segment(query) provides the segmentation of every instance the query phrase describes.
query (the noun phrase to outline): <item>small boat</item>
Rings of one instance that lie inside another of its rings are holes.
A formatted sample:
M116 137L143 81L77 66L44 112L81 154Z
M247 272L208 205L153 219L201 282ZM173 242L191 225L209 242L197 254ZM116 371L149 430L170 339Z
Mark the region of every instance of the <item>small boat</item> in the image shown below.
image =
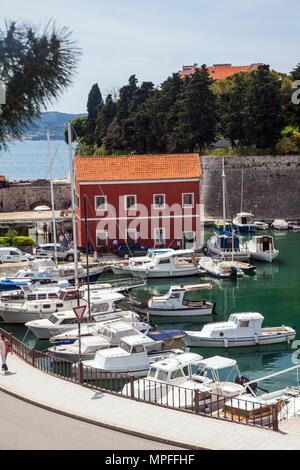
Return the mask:
M246 242L247 247L249 251L251 258L261 261L266 262L272 263L272 261L279 255L279 250L274 248L274 242L272 236L265 235L263 236L254 236L250 241Z
M222 408L224 402L227 398L237 396L246 391L242 385L226 380L225 382L220 380L220 371L227 369L227 374L228 379L232 373L239 374L239 370L235 360L226 358L219 356L215 356L204 360L200 355L188 352L183 353L151 364L150 369L146 378L134 381L133 390L127 383L123 388L121 394L128 395L169 406L188 409L194 408L195 404L195 391L198 390L199 404L199 411L206 412L212 412Z
M265 345L283 343L290 343L296 337L296 330L287 326L261 328L264 318L260 313L250 313L239 313L231 314L227 322L221 322L205 325L201 331L185 331L186 335L182 339L188 347L236 347L260 345Z
M261 221L254 221L255 228L259 230L267 230L269 228L269 224L265 223Z
M153 258L155 254L161 254L170 252L174 252L175 250L171 248L149 248L147 252L146 256L135 257L131 257L127 259L120 263L115 264L111 266L110 266L114 274L126 274L128 270L129 263L133 263L135 266L144 264L152 261Z
M180 350L146 352L148 346L156 341L144 335L135 335L123 337L118 347L104 349L98 350L93 360L82 361L83 369L83 380L95 380L103 374L113 374L114 379L122 376L129 375L136 377L142 377L146 376L150 367L151 363L182 351ZM71 368L76 376L78 373L78 363L74 363Z
M215 230L217 230L219 232L228 231L232 231L232 224L228 221L225 222L225 230L224 227L224 221L222 220L217 220L216 222L215 220L214 226Z
M241 269L244 273L248 274L253 273L256 271L256 266L253 265L249 263L236 260L230 260L232 261L227 260L226 263L227 266L235 267Z
M137 263L129 259L129 265L123 268L126 272L130 272L134 276L139 276L145 278L182 277L196 275L200 273L200 271L195 258L194 250L182 249L184 250L174 250L159 254L155 253L154 254L150 262Z
M233 224L235 229L241 232L247 232L245 233L254 232L256 227L255 226L253 218L254 217L252 213L243 212L239 212L233 220Z
M216 234L208 239L206 243L207 249L207 254L210 256L216 256L220 257L224 260L229 260L248 261L250 258L246 245L242 244L239 237L231 232L225 231L220 234Z
M288 229L290 229L294 231L299 231L300 229L300 223L293 221L289 221L287 222L288 224Z
M131 306L138 311L145 313L146 312L153 316L182 317L210 315L214 312L215 304L203 298L197 299L188 299L188 294L192 292L200 292L203 290L211 290L213 286L209 283L204 284L172 286L166 294L157 296L152 296L148 302L138 302L137 300L131 299Z
M200 267L206 271L207 273L220 278L233 278L240 277L244 275L243 271L239 268L235 266L232 266L230 262L220 260L208 257L201 257L198 262Z
M275 230L287 230L288 228L288 223L283 219L275 219L271 225Z
M106 322L102 322L99 329L98 333L90 336L83 336L81 339L81 360L86 360L94 358L95 355L98 350L112 347L118 345L123 337L135 335L145 335L130 323L116 320L118 321ZM77 338L74 343L61 345L54 345L47 350L53 355L62 359L77 362L79 361L79 341ZM158 340L146 344L147 351L160 350L164 344L164 341Z

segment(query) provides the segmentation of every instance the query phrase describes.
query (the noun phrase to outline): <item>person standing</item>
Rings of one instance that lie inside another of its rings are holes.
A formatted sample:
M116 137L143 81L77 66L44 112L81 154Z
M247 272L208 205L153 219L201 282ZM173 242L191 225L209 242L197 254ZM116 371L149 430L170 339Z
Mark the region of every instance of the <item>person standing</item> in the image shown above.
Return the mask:
M12 354L11 344L10 344L9 340L6 339L4 334L1 334L0 343L0 350L2 366L2 370L3 370L5 374L8 370L7 363L7 356L9 352Z

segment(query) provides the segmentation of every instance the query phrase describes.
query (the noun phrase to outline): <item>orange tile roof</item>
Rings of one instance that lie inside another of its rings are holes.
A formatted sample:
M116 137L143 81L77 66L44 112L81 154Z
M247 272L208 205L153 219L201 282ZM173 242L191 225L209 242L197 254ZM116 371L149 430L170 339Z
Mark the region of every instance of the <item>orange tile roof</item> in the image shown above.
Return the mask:
M223 79L232 75L243 71L247 72L255 69L262 64L258 63L254 64L242 66L233 66L230 64L217 64L211 67L206 67L209 73L210 77L216 80L219 79ZM198 70L197 63L192 66L184 66L182 71L179 72L181 77L183 78L186 76L192 75L197 68ZM186 74L183 73L185 68Z
M123 181L146 180L186 179L201 177L201 168L199 156L196 152L191 154L135 155L109 156L94 156L90 157L80 156L75 156L75 163L76 179L79 181Z

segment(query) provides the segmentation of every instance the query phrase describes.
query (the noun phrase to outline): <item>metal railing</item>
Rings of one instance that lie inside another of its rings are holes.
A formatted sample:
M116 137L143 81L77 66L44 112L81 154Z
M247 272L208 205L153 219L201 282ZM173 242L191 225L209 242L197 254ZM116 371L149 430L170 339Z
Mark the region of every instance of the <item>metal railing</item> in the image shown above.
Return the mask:
M281 401L275 405L264 406L260 403L236 397L226 398L221 395L210 393L204 394L196 388L189 389L176 385L156 381L149 378L141 378L137 381L132 375L105 372L85 365L65 360L48 353L36 350L26 345L1 328L0 333L10 340L13 352L33 367L53 376L96 390L139 401L147 402L152 404L222 420L245 424L278 431L279 413L284 405Z

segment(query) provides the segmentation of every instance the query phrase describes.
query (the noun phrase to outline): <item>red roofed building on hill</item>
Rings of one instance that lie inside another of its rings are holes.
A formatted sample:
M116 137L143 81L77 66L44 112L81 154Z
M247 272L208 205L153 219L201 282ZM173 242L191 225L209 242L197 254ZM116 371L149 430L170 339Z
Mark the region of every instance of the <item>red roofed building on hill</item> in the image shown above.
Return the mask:
M252 63L254 64L243 66L232 66L232 64L215 64L211 67L207 67L210 77L214 79L214 80L223 79L232 75L240 72L245 71L245 72L254 70L258 68L258 66L263 65L262 63ZM191 65L183 66L181 71L179 71L181 78L184 78L191 75L199 68L197 63Z
M84 200L86 195L88 242L94 250L101 250L105 251L111 247L114 240L118 240L118 244L126 242L131 243L136 242L149 247L167 246L186 248L197 248L201 246L200 233L200 215L201 210L199 189L201 174L200 156L193 152L192 154L146 155L101 156L85 157L76 155L74 159L75 173L75 197L77 224L78 245L85 247L85 231Z

